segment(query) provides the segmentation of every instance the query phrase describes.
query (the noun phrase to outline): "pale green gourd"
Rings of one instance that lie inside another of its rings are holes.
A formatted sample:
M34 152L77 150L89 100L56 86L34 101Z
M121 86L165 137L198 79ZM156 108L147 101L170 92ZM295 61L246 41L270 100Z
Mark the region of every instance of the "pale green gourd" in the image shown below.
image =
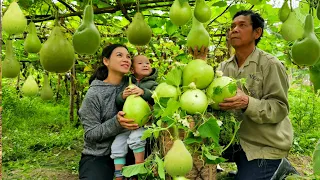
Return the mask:
M22 90L23 95L28 96L36 96L38 93L39 89L38 85L32 75L29 75L23 85L21 90Z
M66 39L61 31L59 26L55 26L52 31L49 38L48 39L43 45L40 51L40 61L44 69L50 72L54 72L59 73L67 72L74 65L75 59L74 49L70 42Z
M22 11L17 3L18 2L13 1L9 6L5 13L4 13L2 21L2 27L4 31L10 35L22 34L26 28L27 24L27 20Z
M144 20L144 19L143 15L139 12L137 12L134 16L134 17L131 24L129 26L126 33L127 33L127 37L130 43L134 45L141 46L148 44L150 42L152 35L152 31L150 27Z
M209 19L210 21L211 15L211 11L210 7L206 4L204 0L196 0L196 5L194 11L194 16L199 22L204 23L208 21Z
M295 14L295 12L290 12L290 13L286 21L282 24L281 28L281 32L280 32L283 38L288 41L293 41L297 39L302 37L304 32L302 24L297 18Z
M94 14L92 5L87 5L85 8L84 13L83 20L81 24L74 34L73 37L73 44L75 52L82 54L92 55L93 54L99 49L100 45L100 38L101 40L100 34L94 23Z
M51 88L49 83L48 76L46 75L44 75L44 79L42 89L40 93L41 99L45 100L49 100L53 98L53 92Z
M288 18L289 15L291 11L288 4L288 0L285 0L281 8L279 9L278 14L279 19L283 22L285 22Z
M20 72L20 63L16 60L15 55L13 49L12 40L7 40L6 43L6 56L3 62L2 63L2 76L6 78L13 78L17 77Z
M293 62L294 62L298 65L312 66L313 65L317 62L320 57L320 43L316 36L314 32L314 28L313 19L312 15L308 14L306 17L305 21L304 32L303 38L301 39L296 40L292 47L291 51L292 55Z
M29 53L38 53L40 51L41 47L41 42L37 35L35 24L34 22L30 22L29 24L28 31L29 32L25 40L24 45L25 50Z
M189 21L192 16L192 13L190 5L189 5L187 0L175 0L170 8L169 15L171 22L175 25L180 26L184 25Z
M173 177L180 176L184 176L189 172L192 170L193 164L193 160L191 155L187 149L186 148L184 144L181 140L178 139L173 142L173 144L171 148L167 153L164 158L164 167L166 171L169 175Z
M201 23L194 17L193 16L192 26L190 32L188 33L187 40L187 47L190 48L194 49L196 45L197 46L199 50L202 46L207 47L209 46L210 37L208 32L207 31L204 27L202 23Z
M151 110L148 103L141 97L134 94L132 95L130 95L127 97L123 106L123 112L125 112L125 113L124 117L128 119L133 119L135 123L139 125L139 127L141 127L147 123L151 114ZM131 83L131 76L129 79L129 88L134 88L132 87L136 86Z

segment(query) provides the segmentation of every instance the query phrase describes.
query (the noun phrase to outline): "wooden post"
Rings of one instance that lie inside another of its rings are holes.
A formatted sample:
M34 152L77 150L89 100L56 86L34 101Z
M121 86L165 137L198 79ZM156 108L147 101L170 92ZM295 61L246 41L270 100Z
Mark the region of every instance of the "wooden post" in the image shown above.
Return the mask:
M0 43L0 179L2 179L2 52L2 43ZM2 42L2 0L0 2L0 42Z
M70 103L69 105L70 109L69 107L70 122L73 122L74 120L74 101L75 85L74 81L75 79L75 65L73 65L71 70L70 83Z

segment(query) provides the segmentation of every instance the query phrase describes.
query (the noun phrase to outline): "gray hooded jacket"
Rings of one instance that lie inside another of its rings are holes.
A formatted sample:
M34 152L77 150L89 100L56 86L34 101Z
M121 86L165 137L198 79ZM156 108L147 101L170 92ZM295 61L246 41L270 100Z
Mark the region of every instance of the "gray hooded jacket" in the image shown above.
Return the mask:
M101 156L110 155L111 145L113 141L115 136L121 132L124 128L120 125L116 117L118 110L115 103L116 98L119 93L123 91L128 84L128 80L125 76L122 82L118 85L109 84L99 80L95 80L92 82L88 91L86 94L81 107L79 110L79 117L82 124L84 128L84 148L82 153L88 155Z

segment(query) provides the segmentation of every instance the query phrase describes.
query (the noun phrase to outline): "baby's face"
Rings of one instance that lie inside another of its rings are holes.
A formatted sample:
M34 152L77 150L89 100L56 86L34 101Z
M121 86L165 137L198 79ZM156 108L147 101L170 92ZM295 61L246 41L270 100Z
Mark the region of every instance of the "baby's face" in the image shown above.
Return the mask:
M134 74L137 78L141 78L149 76L152 72L152 69L149 61L147 57L140 55L135 57L134 58L133 63L132 65Z

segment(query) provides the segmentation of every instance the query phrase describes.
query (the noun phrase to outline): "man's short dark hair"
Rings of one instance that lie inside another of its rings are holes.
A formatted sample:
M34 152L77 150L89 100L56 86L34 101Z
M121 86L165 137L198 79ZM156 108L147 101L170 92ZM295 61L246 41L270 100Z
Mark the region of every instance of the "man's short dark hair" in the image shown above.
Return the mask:
M261 36L257 39L255 41L255 45L257 45L263 35L264 24L264 20L260 15L259 13L256 13L250 10L242 10L238 12L233 16L233 20L238 16L242 15L245 16L250 16L251 18L253 30L254 30L260 27L262 30Z

